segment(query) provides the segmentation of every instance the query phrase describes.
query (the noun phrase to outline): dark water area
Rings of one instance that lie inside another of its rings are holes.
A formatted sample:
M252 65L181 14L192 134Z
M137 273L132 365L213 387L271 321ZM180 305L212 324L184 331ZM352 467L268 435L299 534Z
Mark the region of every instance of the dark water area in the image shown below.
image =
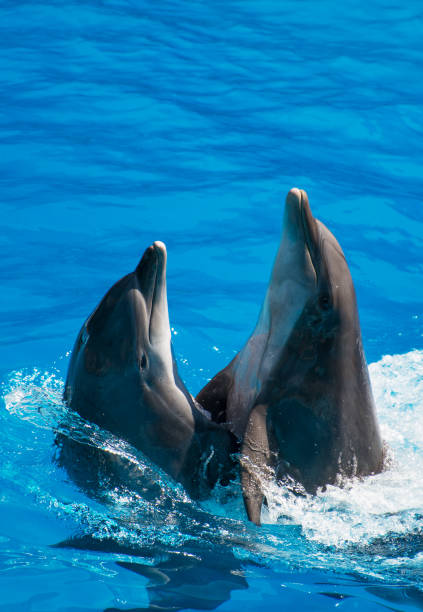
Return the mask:
M372 1L366 4L300 1L193 2L88 1L84 2L1 2L0 7L0 288L1 449L0 610L65 611L130 610L292 610L403 610L423 608L422 474L423 464L423 81L422 6L417 2ZM69 354L80 326L110 286L136 266L145 248L156 239L167 243L169 310L178 369L193 395L241 348L256 321L280 238L285 194L293 185L307 190L313 213L333 231L345 251L357 292L362 330L382 432L393 456L390 470L342 489L333 486L315 496L297 497L275 486L260 529L246 521L238 484L216 490L209 502L193 503L181 487L120 440L77 421L70 423L77 435L115 453L158 484L159 494L147 498L127 487L105 487L101 496L93 497L77 487L55 461L54 432L62 426L65 409L61 401Z

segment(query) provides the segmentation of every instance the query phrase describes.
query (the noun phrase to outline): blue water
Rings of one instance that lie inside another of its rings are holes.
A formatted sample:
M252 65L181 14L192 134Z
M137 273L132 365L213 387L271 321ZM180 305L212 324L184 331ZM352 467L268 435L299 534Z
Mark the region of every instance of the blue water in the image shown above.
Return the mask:
M1 183L0 424L0 611L65 611L214 609L223 610L410 610L423 608L423 302L422 281L423 269L423 14L420 2L303 0L190 1L90 0L86 2L3 1L0 5L0 179ZM167 244L169 305L178 369L193 394L239 350L254 326L279 240L285 193L294 185L307 190L314 214L334 232L347 255L357 291L363 334L383 435L389 447L390 466L386 473L311 497L297 498L275 486L260 529L246 522L237 482L200 505L190 501L182 490L133 449L81 422L70 423L77 435L120 453L160 484L160 494L148 500L123 486L108 489L96 500L80 491L54 459L55 430L63 425L62 390L69 354L79 327L108 288L136 265L146 246L158 238ZM72 548L53 546L74 537Z

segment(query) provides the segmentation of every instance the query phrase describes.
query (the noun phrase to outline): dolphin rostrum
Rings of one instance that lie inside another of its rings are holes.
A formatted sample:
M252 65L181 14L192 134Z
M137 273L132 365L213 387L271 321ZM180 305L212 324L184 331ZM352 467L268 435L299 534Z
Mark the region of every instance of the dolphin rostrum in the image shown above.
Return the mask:
M313 217L306 193L293 188L287 195L282 237L268 288L256 328L245 345L228 366L216 375L198 394L197 399L211 414L215 422L228 423L241 444L241 480L245 505L249 519L258 524L264 495L263 484L269 473L281 481L298 483L308 492L316 492L317 488L338 483L342 477L363 476L380 472L384 462L384 448L379 431L367 366L363 350L354 286L342 249L332 233L319 221Z

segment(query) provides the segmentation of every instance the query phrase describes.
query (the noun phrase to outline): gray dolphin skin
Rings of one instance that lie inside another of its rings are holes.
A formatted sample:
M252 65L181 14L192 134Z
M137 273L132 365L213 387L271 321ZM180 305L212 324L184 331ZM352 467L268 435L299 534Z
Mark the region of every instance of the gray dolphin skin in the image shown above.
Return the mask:
M84 324L77 338L70 361L64 396L66 403L81 416L130 443L183 485L191 497L204 498L217 481L225 481L232 468L232 434L223 427L211 421L210 416L198 406L180 379L172 352L166 288L166 249L164 243L156 242L147 249L135 270L117 282L108 292Z
M244 500L249 519L259 525L266 479L270 477L311 493L328 484L340 484L345 477L363 476L383 471L384 449L379 431L362 341L354 287L342 249L333 235L322 223L313 217L306 192L293 188L287 195L281 242L256 328L242 349L227 367L216 375L198 394L197 399L211 414L216 422L228 424L241 444L241 478Z

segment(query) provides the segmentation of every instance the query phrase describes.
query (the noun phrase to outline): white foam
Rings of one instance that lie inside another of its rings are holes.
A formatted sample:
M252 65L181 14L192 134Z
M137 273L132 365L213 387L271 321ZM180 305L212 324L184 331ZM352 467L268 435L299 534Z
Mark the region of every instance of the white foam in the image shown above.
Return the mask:
M384 356L379 362L371 364L369 369L383 438L388 446L391 463L388 469L379 475L353 480L343 487L328 486L325 492L320 492L315 496L298 497L275 485L270 486L268 493L269 508L263 511L263 521L271 523L293 523L300 526L307 538L325 545L340 547L354 543L365 543L388 534L404 535L420 528L423 511L423 488L421 484L423 471L423 351L416 351L401 355Z
M63 382L57 372L42 372L35 368L31 371L16 371L11 374L7 383L3 383L3 398L6 410L11 414L22 420L28 421L39 427L48 428L65 412L62 400L63 388Z
M420 530L423 511L423 488L421 484L423 469L423 351L416 350L406 354L386 356L369 367L382 434L390 450L391 466L381 474L360 480L352 480L342 488L331 486L314 496L297 496L273 483L267 492L269 506L263 510L263 522L271 525L271 535L267 533L267 543L263 540L265 529L258 538L263 545L271 545L271 538L276 537L278 552L287 544L279 539L289 526L301 532L308 542L332 547L341 553L351 545L366 545L389 534L402 537ZM62 401L63 382L57 373L41 372L35 369L31 372L14 372L3 386L3 397L6 410L10 416L45 429L58 427L67 411ZM152 470L151 478L160 484L164 493L185 503L189 502L182 490L155 469L130 447L91 426L72 420L72 435L79 436L138 464L142 472ZM231 488L217 488L213 499L202 505L210 512L247 523L238 483ZM115 502L124 506L125 491L121 491ZM282 531L274 531L277 525L285 525Z

